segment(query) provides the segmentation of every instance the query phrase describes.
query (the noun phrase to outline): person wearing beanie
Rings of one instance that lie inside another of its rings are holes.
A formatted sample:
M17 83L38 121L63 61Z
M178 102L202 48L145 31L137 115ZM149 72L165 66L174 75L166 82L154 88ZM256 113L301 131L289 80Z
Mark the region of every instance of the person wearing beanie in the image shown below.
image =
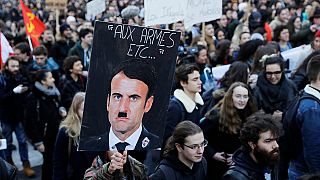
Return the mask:
M50 50L49 54L51 54L51 55L59 65L61 68L63 65L63 60L67 57L68 53L68 52L75 44L75 43L72 39L71 29L69 25L65 23L61 25L60 25L59 29L60 35L60 39L59 39L55 42Z
M128 6L121 11L121 17L124 19L122 20L124 24L135 25L140 25L140 18L139 20L140 9L136 6L131 5L129 6Z

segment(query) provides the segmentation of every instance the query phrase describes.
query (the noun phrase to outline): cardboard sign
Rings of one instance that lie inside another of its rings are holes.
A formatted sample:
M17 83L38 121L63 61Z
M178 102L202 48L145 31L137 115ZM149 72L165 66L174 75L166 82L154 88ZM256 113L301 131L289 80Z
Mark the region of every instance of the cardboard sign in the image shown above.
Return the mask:
M83 119L82 123L80 139L79 150L91 150L95 151L114 150L119 150L116 143L121 142L127 142L126 150L139 150L160 149L164 131L166 112L170 96L171 86L172 86L178 47L180 32L120 24L116 24L96 21L95 25L92 54L90 64Z
M173 0L175 1L169 0L161 0L163 1L155 0L144 0L145 10L145 25L148 26L159 24L167 24L179 21L179 20L183 20L186 26L186 27L190 27L194 24L202 22L210 21L221 17L222 13L222 0Z
M86 17L87 20L91 20L95 18L94 17L100 13L101 13L106 10L106 5L105 0L95 0L88 2L86 5L87 10Z
M45 0L46 7L48 7L48 9L53 9L64 10L67 6L68 0Z

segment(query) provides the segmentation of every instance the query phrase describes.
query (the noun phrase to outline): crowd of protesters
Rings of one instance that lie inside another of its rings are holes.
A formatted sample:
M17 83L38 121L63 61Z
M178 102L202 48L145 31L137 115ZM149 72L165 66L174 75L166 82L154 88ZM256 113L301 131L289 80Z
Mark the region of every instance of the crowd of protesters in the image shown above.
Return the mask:
M143 151L101 152L77 151L79 140L88 72L90 63L94 24L94 20L144 26L144 11L143 0L107 0L105 11L94 17L86 17L86 0L69 0L66 8L59 12L47 8L44 0L24 0L25 4L45 23L46 28L40 38L40 46L30 49L18 0L0 0L0 29L14 49L14 55L9 57L3 65L0 76L0 137L7 140L8 149L0 150L0 171L4 173L2 164L3 160L13 165L12 152L17 148L13 145L12 133L15 132L18 142L20 158L23 166L23 173L28 177L38 176L30 165L27 144L28 140L43 156L42 179L207 179L310 179L320 177L320 103L320 4L318 0L223 0L223 11L219 19L194 25L186 29L182 20L169 25L154 25L155 28L168 28L181 32L175 74L175 81L168 107L164 133L162 150ZM282 120L295 98L302 91L315 99L302 99L295 116L299 120L296 146L281 148L288 144L277 141L283 136ZM293 70L289 69L288 60L283 58L281 53L300 46L306 55L300 61L300 65ZM221 79L214 76L213 67L231 65ZM279 151L292 148L297 149L295 155L283 160L279 155L285 153Z

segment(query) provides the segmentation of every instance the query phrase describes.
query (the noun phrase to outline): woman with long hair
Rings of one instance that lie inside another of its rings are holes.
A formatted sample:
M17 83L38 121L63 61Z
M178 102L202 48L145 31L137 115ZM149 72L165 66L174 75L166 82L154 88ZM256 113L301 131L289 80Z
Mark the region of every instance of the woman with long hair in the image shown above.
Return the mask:
M210 110L206 113L204 121L200 125L203 131L205 137L208 141L208 146L205 152L205 156L208 162L208 170L209 176L207 177L213 178L220 179L222 175L226 172L231 162L231 158L234 151L240 147L239 135L239 131L246 118L257 110L253 97L247 84L240 82L234 82L230 87L226 93L223 99Z
M68 113L67 117L61 122L55 145L53 161L53 179L74 180L78 180L83 179L84 174L87 168L89 168L96 155L97 154L86 151L77 151L80 135L81 123L83 116L85 92L77 92L74 97Z
M248 116L249 116L257 110L254 101L253 97L247 84L240 82L235 82L230 86L223 99L209 111L206 113L204 121L199 125L203 130L205 138L208 140L208 146L205 152L205 156L208 162L208 171L210 179L220 179L221 177L227 170L232 161L232 155L235 150L239 148L241 144L238 138L240 129Z
M219 102L223 97L228 89L231 85L233 83L238 81L239 82L248 83L248 79L250 71L248 64L244 62L237 61L233 63L232 63L227 71L219 82L218 84L218 88L214 89L211 89L205 92L202 96L203 99L205 104L202 107L200 111L201 116L203 117L207 112L209 110Z

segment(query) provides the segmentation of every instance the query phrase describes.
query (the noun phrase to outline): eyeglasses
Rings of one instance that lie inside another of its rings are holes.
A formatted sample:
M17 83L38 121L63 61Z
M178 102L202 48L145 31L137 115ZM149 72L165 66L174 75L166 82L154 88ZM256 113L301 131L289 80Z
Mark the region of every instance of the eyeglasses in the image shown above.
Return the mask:
M273 75L279 75L283 72L281 71L276 71L272 72L265 72L266 75L271 77Z
M189 148L194 150L197 149L206 147L208 145L208 141L206 140L205 140L200 144L187 145L185 144L183 145Z

